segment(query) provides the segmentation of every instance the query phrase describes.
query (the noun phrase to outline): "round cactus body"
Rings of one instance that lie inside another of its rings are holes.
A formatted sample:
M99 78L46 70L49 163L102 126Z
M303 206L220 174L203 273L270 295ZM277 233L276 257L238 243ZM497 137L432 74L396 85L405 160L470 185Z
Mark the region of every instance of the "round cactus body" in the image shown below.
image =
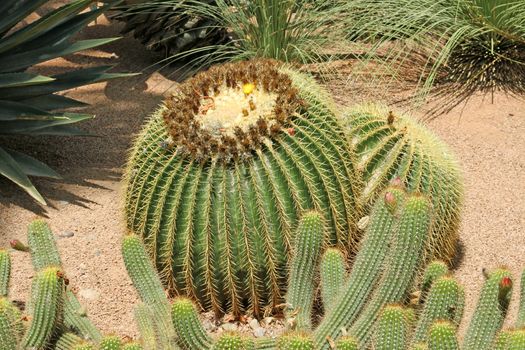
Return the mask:
M365 208L373 203L393 179L401 179L409 192L417 191L429 197L433 205L434 217L427 252L427 259L437 258L450 262L454 258L459 231L460 215L463 198L463 186L458 164L448 147L427 129L409 116L397 114L384 107L370 104L356 107L345 113L344 121L349 130L351 145L356 155L356 170L362 179L363 185L360 201Z
M265 309L281 304L286 291L287 263L291 254L291 243L299 217L306 210L314 209L324 214L329 243L351 250L357 241L356 218L360 217L360 207L354 201L360 183L353 178L352 157L342 129L330 100L313 80L272 61L257 60L213 67L182 84L179 90L153 115L136 141L127 167L125 214L129 230L143 237L156 266L170 291L190 296L207 309L238 314L248 309L260 316Z

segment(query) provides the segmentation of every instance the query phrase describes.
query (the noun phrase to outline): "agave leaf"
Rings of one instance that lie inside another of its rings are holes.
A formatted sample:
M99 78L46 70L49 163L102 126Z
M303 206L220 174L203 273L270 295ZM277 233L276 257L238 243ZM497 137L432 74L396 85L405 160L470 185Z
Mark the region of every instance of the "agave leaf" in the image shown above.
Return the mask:
M46 203L44 199L32 184L27 176L22 169L9 153L7 153L4 149L0 147L0 174L6 177L21 187L30 195L41 204L46 205Z
M66 113L49 117L47 119L33 120L19 120L3 122L0 122L0 134L29 134L33 135L40 134L38 135L47 134L44 130L49 128L50 129L57 126L76 123L84 120L93 118L93 116L89 114ZM74 135L79 135L84 133L75 132Z
M48 135L59 136L96 136L72 126L68 125L59 125L55 126L49 127L31 132L31 135L36 136Z
M22 88L10 88L0 89L0 95L4 99L9 99L18 100L50 94L60 91L71 89L77 87L116 78L121 77L131 76L136 74L122 73L107 73L105 72L114 66L99 66L87 68L52 76L55 80L49 83L37 86L29 86Z
M3 15L0 21L0 37L14 26L23 19L28 16L42 5L49 0L3 0L0 4L0 11Z
M36 85L49 82L55 80L55 79L41 75L22 72L23 73L9 73L0 75L0 88L11 87L20 87L30 85Z
M14 48L20 49L21 44L37 37L44 35L48 30L56 28L60 23L72 16L74 16L88 6L93 1L89 0L82 0L73 2L47 14L41 18L27 25L23 28L15 32L0 42L0 53L1 53Z
M34 107L42 110L49 111L64 109L73 108L84 107L88 105L88 104L65 96L53 94L54 95L48 95L40 96L22 100L20 100L20 103L29 104Z
M24 173L29 176L44 177L52 178L57 179L61 179L60 175L48 166L42 162L32 157L17 151L8 149L4 149L17 163Z
M50 46L40 47L40 48L28 51L23 51L13 55L7 55L3 57L0 57L0 72L15 71L55 58L71 54L80 51L107 44L116 40L120 39L120 37L114 37L116 38L94 39L79 41L71 44L71 43L64 42L59 46L54 47Z
M34 106L24 103L10 101L0 100L0 122L5 121L10 121L17 120L33 116L49 116L50 114L43 110L34 107Z

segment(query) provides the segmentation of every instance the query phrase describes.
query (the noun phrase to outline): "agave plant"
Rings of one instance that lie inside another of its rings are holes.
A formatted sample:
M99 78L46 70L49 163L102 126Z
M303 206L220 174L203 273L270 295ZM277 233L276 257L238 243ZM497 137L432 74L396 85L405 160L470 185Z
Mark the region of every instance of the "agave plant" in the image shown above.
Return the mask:
M356 0L348 2L349 23L348 33L361 39L373 60L379 59L396 73L408 62L411 70L417 69L419 92L418 97L426 97L429 92L446 93L448 97L446 102L437 108L442 111L446 111L476 92L489 93L500 90L513 94L523 94L525 89L525 7L522 0L431 0L421 1L399 0ZM416 59L422 62L418 67L413 63Z
M97 9L92 7L86 11L94 2L90 0L77 0L49 12L31 23L24 25L26 18L48 2L48 0L4 0L0 5L0 11L3 15L0 19L0 135L16 136L21 135L48 135L71 136L86 134L70 125L93 117L87 114L64 112L68 108L85 106L82 102L57 94L57 92L93 83L124 76L128 74L106 73L112 66L91 67L51 76L45 76L25 71L34 65L48 60L112 42L119 38L109 38L73 41L72 37L107 9L110 4ZM0 146L0 173L21 187L41 204L45 204L45 200L31 182L28 176L59 178L58 174L42 162L25 154Z
M345 1L337 0L330 1L308 0L297 1L289 0L256 0L252 1L236 0L217 0L213 1L187 0L156 0L144 1L138 0L125 7L125 11L116 17L127 21L124 31L134 30L134 34L152 47L164 47L168 53L167 62L186 60L190 70L201 68L223 60L240 60L250 58L269 58L286 62L305 63L326 61L331 57L327 48L332 50L343 41L344 22L336 20L343 14Z

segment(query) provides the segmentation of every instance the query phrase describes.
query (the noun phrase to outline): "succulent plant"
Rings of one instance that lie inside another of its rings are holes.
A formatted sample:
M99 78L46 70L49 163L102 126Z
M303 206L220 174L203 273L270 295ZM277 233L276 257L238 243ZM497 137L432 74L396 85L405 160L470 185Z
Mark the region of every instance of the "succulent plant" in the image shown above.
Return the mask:
M408 191L417 191L429 197L434 211L433 221L427 251L427 259L441 259L449 262L455 257L463 195L463 187L458 165L450 150L429 131L409 116L396 113L383 106L369 104L355 107L345 113L344 120L349 131L350 141L357 158L356 168L364 184L360 200L364 206L374 203L392 179L398 178L406 187Z
M321 298L326 311L335 302L340 291L347 277L346 270L346 258L340 250L336 248L327 248L322 256L321 263L319 268L320 272L320 276Z
M125 76L129 74L107 73L111 66L92 67L51 76L45 76L25 71L34 65L59 57L102 45L113 41L118 38L95 39L75 41L71 40L81 29L108 9L109 5L85 11L93 2L92 0L75 0L51 11L25 26L21 26L22 22L35 11L51 1L46 0L22 1L18 0L3 0L0 8L3 14L0 25L0 135L15 137L19 135L66 135L73 136L86 134L70 125L93 117L91 115L62 111L69 108L86 106L84 103L55 93L81 86ZM31 182L28 176L60 178L58 174L45 164L30 156L12 149L0 147L0 173L21 187L41 204L47 203Z
M126 195L125 212L128 230L142 237L169 291L186 295L218 313L227 312L238 314L247 309L260 316L263 309L279 305L286 291L287 262L292 253L293 234L301 212L312 209L322 212L326 222L327 242L346 250L355 248L358 237L356 218L360 217L360 206L355 200L359 185L353 177L352 156L330 100L314 81L273 61L256 60L213 67L182 84L179 89L151 118L135 142L126 173Z
M179 2L168 2L161 0L137 1L127 1L122 5L118 7L112 17L126 23L121 32L126 33L132 32L134 36L150 49L162 52L167 57L189 51L196 50L202 55L207 46L223 44L232 41L225 28L221 27L212 16L201 16L191 12ZM203 3L207 6L215 6L215 0L204 0Z

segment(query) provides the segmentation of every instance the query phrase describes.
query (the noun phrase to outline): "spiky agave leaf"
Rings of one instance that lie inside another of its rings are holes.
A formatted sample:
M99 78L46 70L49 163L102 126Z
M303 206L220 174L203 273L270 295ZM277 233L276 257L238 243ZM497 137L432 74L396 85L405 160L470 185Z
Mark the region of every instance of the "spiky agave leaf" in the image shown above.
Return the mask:
M112 42L118 38L95 39L75 41L71 38L86 25L108 9L109 5L85 11L93 2L92 0L77 0L49 12L38 19L24 26L19 24L49 0L4 0L0 6L3 15L0 21L0 135L58 135L63 136L86 135L70 125L91 118L92 115L63 112L67 108L84 106L84 103L54 93L77 87L124 76L128 74L107 73L110 66L83 69L47 77L25 71L33 65L59 57ZM21 187L42 205L46 201L33 185L28 176L60 178L58 174L46 165L32 157L8 148L0 147L0 173Z

